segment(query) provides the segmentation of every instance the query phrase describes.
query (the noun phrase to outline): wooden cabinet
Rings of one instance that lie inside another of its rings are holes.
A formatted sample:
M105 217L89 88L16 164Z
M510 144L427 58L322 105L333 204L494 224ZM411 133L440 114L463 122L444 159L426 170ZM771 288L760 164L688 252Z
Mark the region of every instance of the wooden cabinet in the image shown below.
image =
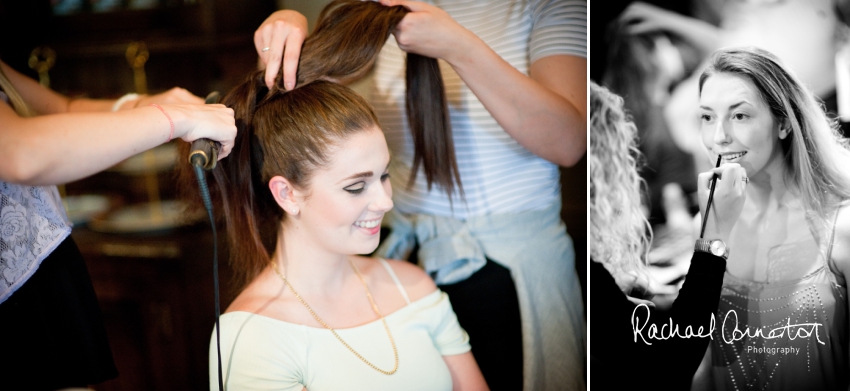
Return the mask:
M101 308L119 377L94 386L97 391L122 390L209 390L208 363L209 344L214 324L214 291L212 265L212 232L203 224L158 234L124 235L97 233L84 228L75 228L72 234L85 258ZM232 301L233 293L227 283L230 274L226 264L226 253L220 248L220 268L223 284L221 291L224 305Z
M160 92L175 86L183 87L201 97L214 89L225 93L258 63L252 41L254 29L276 8L273 0L111 0L112 7L98 12L97 5L108 0L76 0L83 5L76 11L58 15L57 8L68 0L36 0L30 1L0 0L0 32L4 37L0 50L0 57L15 68L36 79L39 75L27 65L30 53L35 47L48 46L56 52L56 64L50 71L51 86L54 90L72 96L85 96L95 98L113 98L135 90L133 72L125 58L126 46L135 41L145 41L151 56L145 66L149 92ZM144 3L146 8L132 8L139 3Z

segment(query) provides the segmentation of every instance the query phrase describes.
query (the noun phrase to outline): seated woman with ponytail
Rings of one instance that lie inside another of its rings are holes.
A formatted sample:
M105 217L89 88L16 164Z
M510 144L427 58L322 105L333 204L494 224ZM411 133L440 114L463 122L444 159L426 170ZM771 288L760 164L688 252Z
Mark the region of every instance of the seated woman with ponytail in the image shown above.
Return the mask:
M490 388L496 390L585 390L586 320L572 241L561 217L561 190L558 165L573 166L587 150L586 101L586 42L587 0L450 1L446 0L383 0L369 4L409 10L393 28L394 38L388 40L377 57L367 99L374 106L394 160L390 167L395 207L383 221L391 231L375 253L381 256L418 263L449 296L461 326L469 333L472 350ZM405 97L405 76L409 87L413 54L441 59L440 67L451 109L449 140L454 140L458 175L453 188L428 176L427 158L446 163L452 155L419 154L417 128L409 126L405 108L412 104L425 104L430 101ZM304 72L304 61L297 56L307 30L306 17L289 8L271 14L254 33L254 44L262 64L266 66L266 84L271 88L279 76L287 86L297 86L297 72ZM339 26L340 32L357 38L360 31ZM367 19L360 27L374 24Z
M421 269L407 262L383 260L357 255L371 253L378 247L381 218L393 207L388 170L390 155L374 111L364 99L340 83L354 80L365 72L388 35L399 13L388 8L354 5L355 12L341 8L322 16L315 34L305 42L297 88L288 91L278 85L268 89L259 70L225 97L224 103L234 109L238 130L232 154L212 171L212 196L217 209L223 210L230 245L231 263L241 291L219 320L223 386L230 390L338 390L342 389L399 390L479 390L488 388L470 351L469 338L458 323L448 298ZM352 34L324 27L346 22L341 19L366 17L371 27ZM214 331L210 351L211 389L219 389L218 348ZM348 39L348 45L334 45L337 39Z

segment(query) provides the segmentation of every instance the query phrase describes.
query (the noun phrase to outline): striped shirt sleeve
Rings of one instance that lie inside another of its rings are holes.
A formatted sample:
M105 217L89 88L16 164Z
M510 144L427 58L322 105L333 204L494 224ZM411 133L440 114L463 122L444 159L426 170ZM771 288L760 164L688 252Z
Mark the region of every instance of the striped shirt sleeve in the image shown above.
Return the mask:
M529 47L530 62L532 63L538 59L553 55L570 55L587 58L587 0L532 0L529 5L532 21L532 30Z

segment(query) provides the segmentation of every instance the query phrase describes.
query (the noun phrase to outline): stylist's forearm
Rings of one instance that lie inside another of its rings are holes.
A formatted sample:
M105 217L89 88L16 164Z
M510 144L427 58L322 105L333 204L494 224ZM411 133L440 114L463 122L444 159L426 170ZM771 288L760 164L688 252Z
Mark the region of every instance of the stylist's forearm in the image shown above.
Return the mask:
M166 142L171 134L168 119L151 107L137 110L113 113L107 115L83 113L60 114L30 118L16 118L9 125L10 129L0 134L3 144L0 149L8 165L3 171L5 180L26 185L52 185L66 183L91 175L116 164L128 157Z
M462 39L465 43L458 44L446 59L496 120L515 140L536 155L562 166L571 166L579 160L586 150L586 97L574 96L572 101L517 70L498 55L479 38L473 35ZM569 88L586 92L586 73L581 70L581 77L571 78L570 82L577 83ZM579 59L577 68L586 68L586 60Z

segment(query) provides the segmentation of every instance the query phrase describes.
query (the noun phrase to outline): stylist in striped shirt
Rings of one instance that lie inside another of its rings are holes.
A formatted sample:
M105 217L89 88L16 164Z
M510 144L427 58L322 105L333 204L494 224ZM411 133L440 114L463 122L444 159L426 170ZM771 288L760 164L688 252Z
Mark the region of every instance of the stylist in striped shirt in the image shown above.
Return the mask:
M381 0L384 5L401 5L411 9L384 47L375 66L368 98L375 108L393 156L390 170L395 208L385 220L392 230L379 249L377 256L417 261L449 296L462 327L469 333L473 354L492 390L584 390L585 328L581 290L575 270L573 245L560 218L561 198L558 166L573 166L586 152L586 92L587 0L433 0L427 1ZM448 194L439 186L428 187L421 169L409 187L414 148L405 113L405 51L439 59L448 101L456 155L464 194ZM300 48L308 30L305 17L292 10L280 10L270 16L255 33L255 46L266 68L266 82L270 87L281 73L285 87L293 89Z

